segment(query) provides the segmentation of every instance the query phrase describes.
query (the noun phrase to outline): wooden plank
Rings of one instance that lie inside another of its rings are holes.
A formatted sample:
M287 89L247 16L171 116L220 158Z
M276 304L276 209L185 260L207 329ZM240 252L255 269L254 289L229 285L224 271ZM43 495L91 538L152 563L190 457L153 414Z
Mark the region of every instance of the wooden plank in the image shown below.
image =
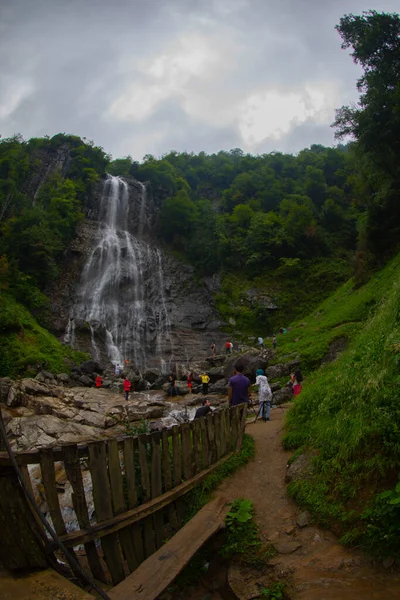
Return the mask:
M90 521L81 470L81 466L78 453L77 444L63 447L63 457L65 470L73 491L71 495L73 505L80 528L86 528L90 526ZM101 564L94 541L90 541L85 544L85 550L88 562L94 578L104 583L107 583L107 579Z
M214 413L206 416L205 419L207 432L208 444L208 449L209 453L208 458L208 462L211 466L216 460L216 449L215 445L214 424Z
M193 473L192 465L193 459L193 446L192 444L190 427L189 423L184 423L180 426L181 428L182 449L183 463L183 475L186 480L188 480L192 477Z
M147 445L151 443L151 436L148 434L142 434L138 436L139 459L141 478L142 498L142 502L145 502L149 500L151 496L149 471L147 453ZM152 516L143 520L144 555L146 558L156 551L155 543L155 537Z
M226 413L226 409L222 409L220 412L220 448L221 456L223 456L226 452L226 440L227 436L226 431L226 421L225 417Z
M27 465L20 465L20 470L21 476L32 497L35 498L35 495L33 490L31 478L29 472ZM29 508L30 506L32 516L35 520L38 530L42 532L42 535L46 536L45 529L43 524L36 512L31 506L31 502L28 502Z
M236 450L238 452L240 451L242 444L243 437L246 425L247 418L248 404L246 403L239 406L241 407L240 420L238 436Z
M170 447L170 438L169 433L165 427L162 431L162 466L163 476L164 492L168 492L172 487L172 465ZM168 520L173 530L178 528L179 523L174 503L172 502L167 505ZM171 437L171 449L172 447L172 435Z
M198 418L191 422L192 437L193 441L194 456L195 472L196 473L200 472L202 467L202 458L201 435L201 426Z
M48 507L55 530L58 536L66 534L65 524L61 512L56 485L55 471L53 455L51 448L45 448L40 451L40 463L43 483Z
M230 418L230 444L231 450L235 451L236 449L237 440L238 432L238 413L237 408L236 406L229 408Z
M138 503L136 479L135 468L135 453L138 452L137 446L138 446L137 438L132 437L124 440L123 446L124 454L125 473L127 484L127 490L128 508L131 509L135 507ZM130 527L133 542L136 564L139 565L144 559L142 529L139 523L133 523Z
M151 434L152 448L151 473L151 487L152 499L162 495L161 455L161 447L160 449L161 434L159 431L155 431ZM163 543L165 535L164 534L164 526L163 511L161 510L154 513L153 520L155 535L155 543L157 549L161 547Z
M1 533L0 554L0 563L8 569L19 569L46 568L48 564L48 558L45 553L44 545L34 519L32 519L30 507L12 467L0 467L0 529Z
M122 476L120 464L120 453L117 441L116 439L112 439L107 443L108 467L114 516L126 512L127 509L125 501ZM119 533L119 539L128 567L130 573L138 566L135 557L135 553L131 531L127 528L122 528Z
M231 452L220 460L198 474L189 481L183 483L164 494L146 503L115 517L108 519L96 524L85 530L74 532L60 538L63 543L69 547L84 543L89 540L101 538L128 525L139 521L152 514L157 510L164 507L186 493L201 482L216 469L233 455Z
M221 457L221 416L220 412L215 412L213 416L214 441L215 445L216 453L216 458L218 461Z
M131 575L123 582L108 592L111 600L155 600L163 591L172 582L202 545L221 527L227 510L225 498L218 497L202 508L178 533L153 555L149 558Z
M106 446L104 442L94 442L89 445L89 466L91 474L93 487L93 497L97 520L98 524L113 517L112 502L109 484L109 479L107 469L107 461ZM112 581L115 584L123 580L125 576L120 551L117 534L112 533L102 538L102 546L106 563L111 575Z
M180 430L178 426L174 426L172 429L172 438L173 460L173 468L174 482L174 486L178 486L182 481L182 463L181 456L182 458L180 439Z
M206 426L205 417L202 417L196 420L200 423L201 431L201 437L202 455L202 459L203 469L208 467L210 463L209 462L209 454L208 441L207 430Z

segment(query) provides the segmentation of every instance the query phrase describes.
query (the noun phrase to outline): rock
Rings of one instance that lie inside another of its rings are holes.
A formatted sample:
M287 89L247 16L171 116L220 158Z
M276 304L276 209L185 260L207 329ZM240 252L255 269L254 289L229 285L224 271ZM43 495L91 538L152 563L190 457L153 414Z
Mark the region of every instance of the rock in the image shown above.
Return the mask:
M296 523L299 528L302 528L308 525L310 521L310 513L307 511L303 511L297 516Z
M61 374L57 374L56 377L57 381L66 384L68 384L69 380L69 376L68 375L64 373L59 373Z
M41 370L40 373L46 379L53 380L54 382L55 378L54 375L51 373L47 371L43 370Z
M102 383L102 387L106 389L110 388L112 383L110 380L106 379L104 379Z
M305 454L301 454L294 460L287 470L285 478L285 482L288 483L294 480L308 478L310 474L312 469L309 456Z
M273 393L273 404L278 405L283 404L289 401L293 400L293 394L292 389L284 387L286 388L282 388L277 391Z
M218 380L225 379L224 370L224 368L222 364L221 366L217 367L215 367L206 371L210 378L210 380L212 384L218 381Z
M269 380L278 379L284 376L289 376L291 372L290 368L288 363L281 363L268 367L266 370L266 376L267 376Z
M259 349L250 349L245 353L238 356L232 357L228 354L229 358L225 365L224 372L225 378L230 378L233 374L236 363L240 362L244 368L243 373L254 381L255 379L257 369L261 369L265 370L269 361L273 354L273 352L267 351L260 353Z
M395 559L392 557L386 557L382 562L383 567L385 568L389 568L393 566L395 562Z
M274 392L275 392L281 389L281 385L278 383L274 383L270 384L271 391Z
M222 379L213 384L209 386L209 391L212 393L223 394L227 394L228 386L228 380L226 379Z
M99 373L103 373L103 369L100 364L96 361L92 360L89 360L82 363L79 368L80 368L81 372L85 373L86 374L91 374L95 372Z
M279 554L286 554L284 555L290 554L294 552L302 546L301 542L295 540L280 538L273 543L274 547Z
M9 392L13 384L13 380L7 377L3 377L5 378L0 378L0 402L6 402L9 394Z
M156 368L152 369L147 369L143 374L143 379L151 383L154 383L160 378L161 374L160 370Z
M89 376L85 375L81 375L78 380L81 384L88 387L93 385L93 381Z

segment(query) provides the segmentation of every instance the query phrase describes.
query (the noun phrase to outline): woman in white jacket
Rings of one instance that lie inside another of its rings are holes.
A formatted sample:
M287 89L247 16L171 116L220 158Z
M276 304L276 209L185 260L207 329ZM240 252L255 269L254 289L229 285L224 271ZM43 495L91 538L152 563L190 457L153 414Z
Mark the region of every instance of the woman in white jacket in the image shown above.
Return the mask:
M270 412L272 400L272 392L267 379L262 369L258 369L256 372L256 384L258 387L258 396L260 407L258 416L262 415L261 416L264 422L269 421L270 419Z

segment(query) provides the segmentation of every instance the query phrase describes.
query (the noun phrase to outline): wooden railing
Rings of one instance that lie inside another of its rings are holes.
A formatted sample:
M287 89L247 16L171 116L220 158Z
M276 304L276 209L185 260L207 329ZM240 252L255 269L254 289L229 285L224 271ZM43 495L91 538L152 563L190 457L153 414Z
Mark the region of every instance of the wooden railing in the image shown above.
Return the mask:
M16 454L25 482L32 488L28 465L40 464L42 482L49 513L56 533L72 552L79 553L78 546L84 545L87 564L94 578L102 582L116 584L138 567L140 563L157 550L181 525L184 518L183 495L196 486L232 454L240 449L246 420L247 405L240 405L233 408L224 408L194 421L153 433L95 442L83 446L76 444ZM72 503L79 529L68 533L60 505L55 472L55 463L61 461L72 491ZM9 472L9 460L6 453L0 451L0 470ZM83 470L89 470L92 486L91 490L85 490L82 474ZM90 519L88 507L90 493L92 492L95 512ZM3 505L9 504L9 499L3 498L0 488L0 515Z

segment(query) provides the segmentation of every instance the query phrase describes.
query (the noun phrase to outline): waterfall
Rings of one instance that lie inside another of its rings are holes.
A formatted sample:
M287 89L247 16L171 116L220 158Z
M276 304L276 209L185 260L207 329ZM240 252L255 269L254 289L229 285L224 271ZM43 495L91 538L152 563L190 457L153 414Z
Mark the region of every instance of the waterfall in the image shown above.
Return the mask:
M110 361L114 363L129 359L141 372L150 364L167 368L170 349L170 323L165 300L161 251L147 244L141 237L145 226L146 202L146 188L142 183L138 206L130 202L128 185L121 177L109 176L105 182L100 204L98 236L83 270L76 303L73 309L73 317L81 323L85 322L90 331L93 357L98 358L100 354L99 347L103 346ZM137 223L135 236L128 230L129 216L134 211Z

